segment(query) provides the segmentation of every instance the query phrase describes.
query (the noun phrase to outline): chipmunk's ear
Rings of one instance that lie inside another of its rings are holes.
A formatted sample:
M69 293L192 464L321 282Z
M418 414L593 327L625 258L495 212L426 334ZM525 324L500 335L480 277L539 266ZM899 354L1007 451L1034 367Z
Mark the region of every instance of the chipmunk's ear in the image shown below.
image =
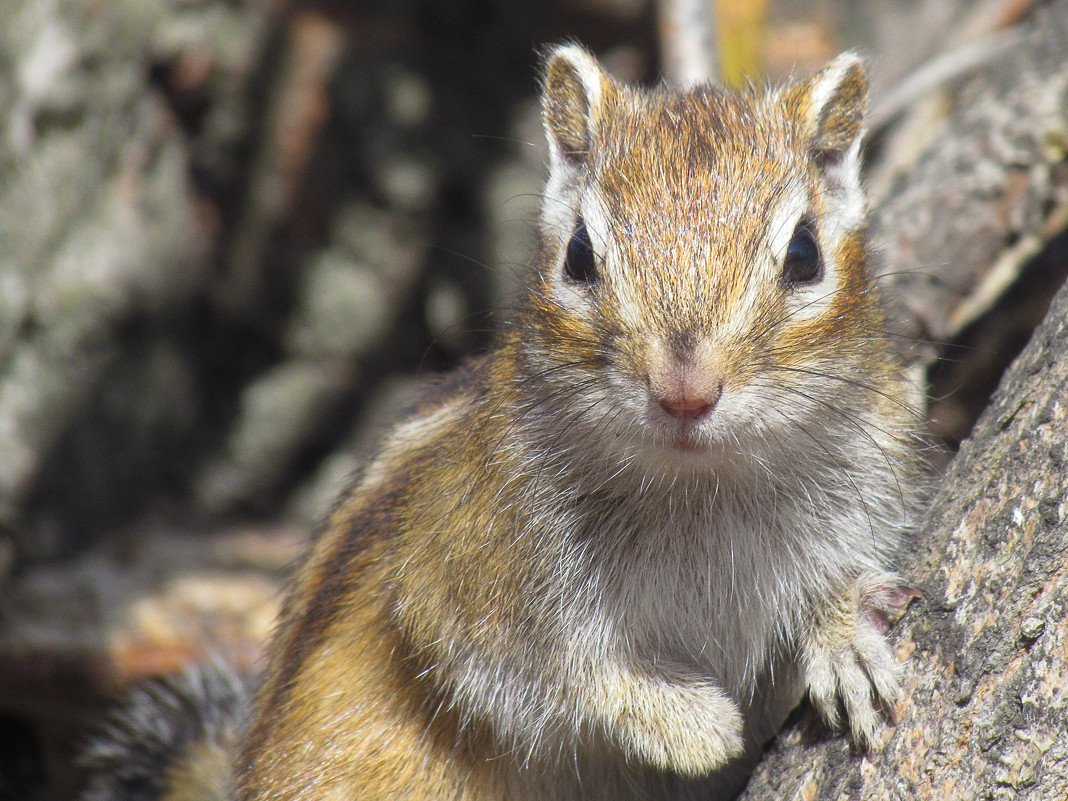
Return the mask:
M810 78L787 88L782 96L788 108L799 122L811 154L822 164L829 165L841 162L847 154L857 152L864 130L864 118L868 104L868 83L862 63L856 54L848 52L838 56L823 70Z
M568 44L556 47L547 53L544 63L542 83L542 96L543 116L550 148L552 168L574 169L584 164L602 116L601 109L607 95L615 91L615 84L592 54L578 45Z

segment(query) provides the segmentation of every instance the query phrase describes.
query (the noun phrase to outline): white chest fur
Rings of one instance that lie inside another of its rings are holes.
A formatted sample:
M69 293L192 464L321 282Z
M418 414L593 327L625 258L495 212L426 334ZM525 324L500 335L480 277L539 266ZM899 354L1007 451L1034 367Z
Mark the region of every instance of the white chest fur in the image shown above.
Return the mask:
M766 461L735 465L717 475L683 476L596 500L585 517L583 590L574 595L583 610L576 618L588 615L613 634L618 647L644 662L687 665L712 678L743 706L750 701L762 675L794 652L799 625L812 598L823 597L850 574L877 564L896 543L896 529L882 524L873 530L873 519L881 522L886 481L858 483L839 461L828 465L811 458L798 476L785 467L769 473ZM794 455L782 454L796 464Z

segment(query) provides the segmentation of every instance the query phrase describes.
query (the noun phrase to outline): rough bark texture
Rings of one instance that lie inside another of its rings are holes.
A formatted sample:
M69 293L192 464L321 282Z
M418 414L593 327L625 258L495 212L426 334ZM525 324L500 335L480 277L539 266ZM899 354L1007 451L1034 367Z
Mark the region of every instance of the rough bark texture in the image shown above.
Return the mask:
M898 321L898 333L909 340L941 344L951 341L995 305L1044 245L1068 225L1068 40L1068 3L1058 1L1037 11L1014 32L1011 46L995 51L990 63L925 99L881 142L869 181L872 192L874 239L882 251L881 271L892 298L905 307ZM926 365L939 352L936 347L924 349Z
M168 325L205 281L215 230L206 204L201 203L188 151L191 144L203 150L193 162L216 157L241 135L246 112L238 92L256 66L271 14L269 2L184 4L165 0L133 0L100 6L75 0L15 0L4 4L0 49L0 428L0 531L11 535L16 557L27 561L60 555L82 534L111 517L92 513L113 506L127 507L162 474L160 459L194 423L190 413L198 389ZM152 80L167 68L182 65L207 107L192 138ZM29 524L27 512L47 475L64 500ZM54 514L65 503L70 515Z
M897 725L884 731L871 756L854 756L842 738L813 743L803 724L783 735L750 784L744 799L1023 799L1051 801L1068 798L1068 489L1068 285L1057 295L1047 318L1010 371L941 484L905 571L906 578L923 593L896 634L898 657L905 661L904 696L895 711Z
M966 435L1006 367L1042 317L1053 294L1068 275L1063 242L1055 241L1068 222L1068 163L1065 158L1068 121L1068 4L1059 0L1035 10L1022 24L994 38L988 62L925 97L874 143L871 176L873 231L900 350L922 370L929 370L932 426L936 437L955 443Z

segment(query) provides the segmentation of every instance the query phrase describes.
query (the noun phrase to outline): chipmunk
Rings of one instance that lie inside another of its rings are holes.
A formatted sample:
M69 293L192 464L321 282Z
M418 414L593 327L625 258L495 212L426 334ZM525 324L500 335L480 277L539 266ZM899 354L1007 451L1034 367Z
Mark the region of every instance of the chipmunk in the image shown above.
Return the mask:
M731 767L751 761L804 693L833 725L844 708L854 741L866 744L897 692L896 661L884 637L888 617L902 610L910 594L889 566L917 507L922 469L909 388L883 336L884 322L867 264L864 197L858 170L868 86L859 58L845 53L815 76L767 91L636 89L615 82L587 50L569 43L547 53L541 90L550 166L526 291L495 349L443 380L390 435L333 510L292 585L231 778L243 800L439 799L459 800L724 798L738 789Z

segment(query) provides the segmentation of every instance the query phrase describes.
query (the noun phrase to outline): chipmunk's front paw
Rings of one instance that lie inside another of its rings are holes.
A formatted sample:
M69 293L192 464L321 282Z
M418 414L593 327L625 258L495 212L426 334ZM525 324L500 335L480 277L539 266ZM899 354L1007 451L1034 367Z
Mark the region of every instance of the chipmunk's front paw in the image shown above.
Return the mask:
M898 665L884 635L892 621L901 615L918 592L902 584L898 577L887 573L867 572L858 577L833 603L818 611L802 645L801 658L809 693L815 707L829 724L837 728L841 723L840 705L845 708L852 737L859 747L864 748L870 743L880 719L879 708L889 709L898 697Z
M739 756L743 752L742 719L739 708L722 690L710 683L685 681L676 683L660 683L650 686L622 710L618 718L619 736L625 750L635 758L659 768L693 776L705 775L722 767L729 759Z

